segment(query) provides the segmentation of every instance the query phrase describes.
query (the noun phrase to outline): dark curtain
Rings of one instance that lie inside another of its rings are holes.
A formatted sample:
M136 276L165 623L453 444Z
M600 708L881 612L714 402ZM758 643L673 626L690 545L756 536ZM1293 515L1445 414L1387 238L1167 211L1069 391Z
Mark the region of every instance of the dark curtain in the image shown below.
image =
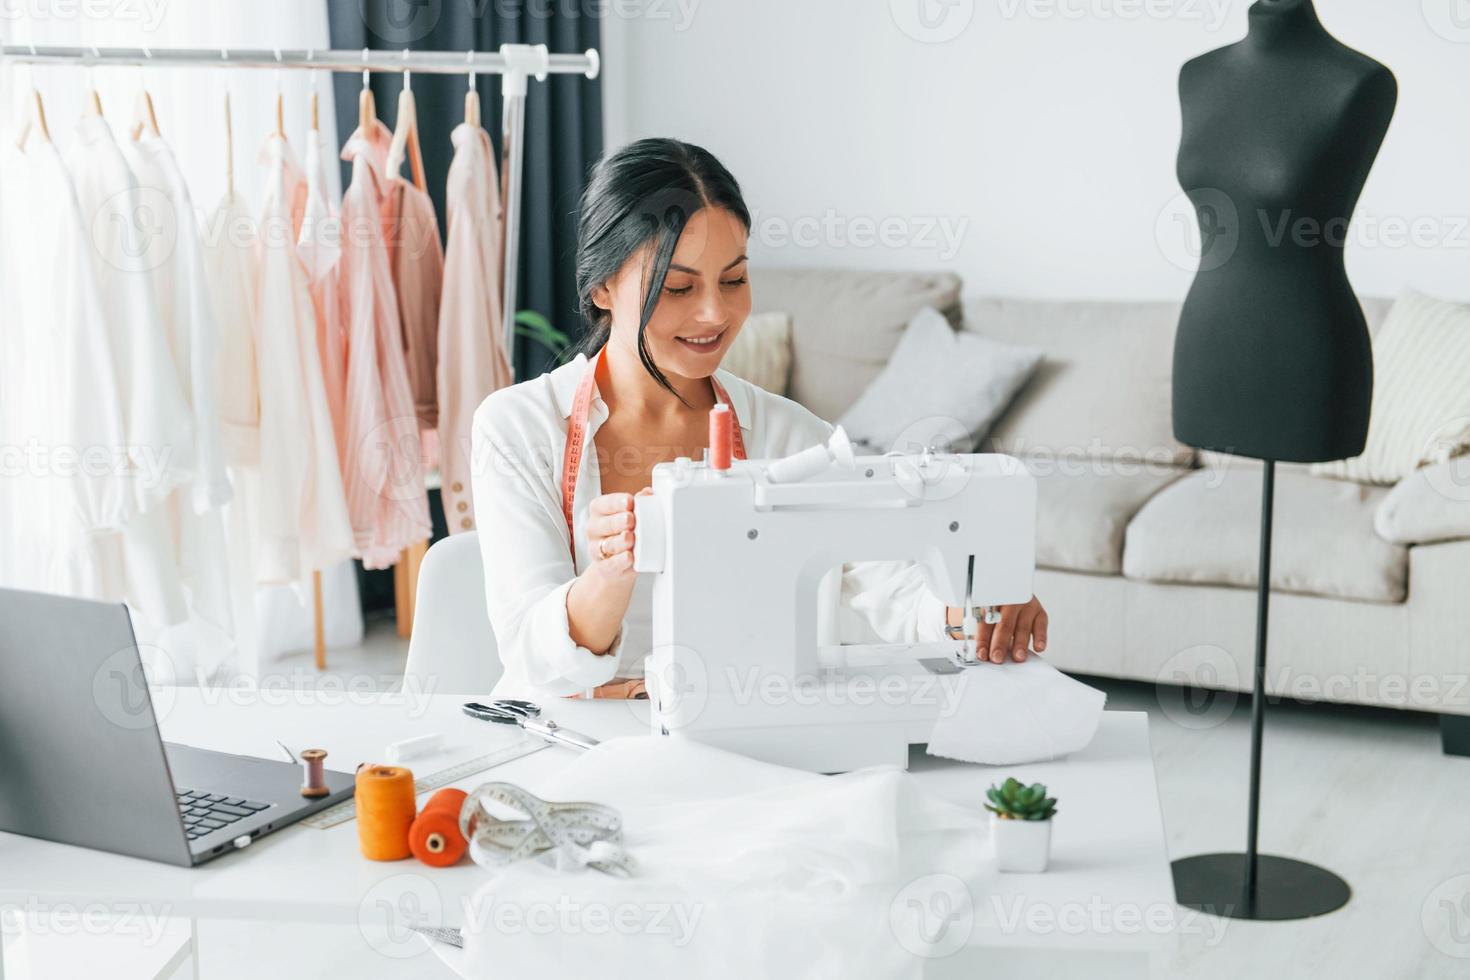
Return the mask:
M588 169L602 152L601 82L580 76L551 75L544 82L530 81L525 113L525 154L517 309L538 311L575 341L582 335L575 285L575 213ZM503 43L546 44L551 53L579 53L599 46L600 28L594 0L552 3L545 0L328 0L332 47L342 49L494 51ZM416 100L425 173L443 231L445 178L453 154L450 133L462 121L466 76L414 74L411 81ZM359 75L339 74L335 77L335 99L340 141L348 138L357 124ZM477 76L483 123L498 152L502 153L500 77ZM539 344L521 339L515 345L514 366L517 379L533 378L555 364L553 355ZM370 78L380 119L391 128L394 124L402 77L379 72Z

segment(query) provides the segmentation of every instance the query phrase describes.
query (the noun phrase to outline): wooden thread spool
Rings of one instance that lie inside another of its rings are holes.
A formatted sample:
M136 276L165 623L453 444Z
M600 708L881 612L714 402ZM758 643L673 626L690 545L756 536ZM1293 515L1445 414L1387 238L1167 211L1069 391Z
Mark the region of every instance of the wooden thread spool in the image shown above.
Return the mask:
M372 764L362 766L356 773L355 798L360 845L363 856L371 860L382 861L401 860L411 855L407 837L416 813L413 773L407 768Z
M468 843L460 831L460 813L467 795L465 791L453 788L444 788L434 794L413 822L408 838L410 850L419 861L432 867L445 867L455 864L467 849Z
M330 790L325 781L324 774L324 760L327 755L327 751L313 748L304 750L299 754L299 760L303 766L304 782L300 790L301 796L309 798L319 798L329 795Z

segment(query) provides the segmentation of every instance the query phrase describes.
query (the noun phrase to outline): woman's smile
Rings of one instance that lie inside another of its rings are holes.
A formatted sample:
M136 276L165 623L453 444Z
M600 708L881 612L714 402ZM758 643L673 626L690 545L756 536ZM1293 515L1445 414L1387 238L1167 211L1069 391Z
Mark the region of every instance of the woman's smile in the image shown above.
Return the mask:
M687 349L705 355L720 352L721 342L726 332L724 329L714 333L706 333L677 336L674 339Z

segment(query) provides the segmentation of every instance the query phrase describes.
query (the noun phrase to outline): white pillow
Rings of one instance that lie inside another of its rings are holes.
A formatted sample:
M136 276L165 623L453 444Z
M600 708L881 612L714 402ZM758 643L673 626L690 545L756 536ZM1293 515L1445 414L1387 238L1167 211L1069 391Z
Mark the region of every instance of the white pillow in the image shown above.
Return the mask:
M790 314L777 312L749 315L721 362L720 367L753 384L775 394L786 395L792 360L792 327Z
M968 453L1039 365L1043 354L1033 349L1000 342L974 333L955 331L941 313L926 307L910 321L886 366L843 416L840 423L850 437L872 452L917 451L930 445Z
M1407 546L1470 538L1470 455L1420 468L1397 484L1383 499L1375 512L1374 527L1378 535L1389 542Z
M1375 376L1368 436L1363 454L1351 459L1313 465L1312 473L1367 483L1395 484L1423 464L1441 462L1464 451L1470 444L1470 307L1406 290L1395 303L1372 344Z

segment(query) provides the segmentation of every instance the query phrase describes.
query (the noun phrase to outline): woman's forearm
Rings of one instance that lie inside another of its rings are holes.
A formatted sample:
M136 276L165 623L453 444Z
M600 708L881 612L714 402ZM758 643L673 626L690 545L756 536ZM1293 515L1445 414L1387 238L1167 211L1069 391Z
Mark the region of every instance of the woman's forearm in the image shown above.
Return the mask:
M617 637L630 602L635 578L617 579L597 574L590 574L590 569L576 579L567 593L566 603L569 632L574 643L598 654L606 654Z

